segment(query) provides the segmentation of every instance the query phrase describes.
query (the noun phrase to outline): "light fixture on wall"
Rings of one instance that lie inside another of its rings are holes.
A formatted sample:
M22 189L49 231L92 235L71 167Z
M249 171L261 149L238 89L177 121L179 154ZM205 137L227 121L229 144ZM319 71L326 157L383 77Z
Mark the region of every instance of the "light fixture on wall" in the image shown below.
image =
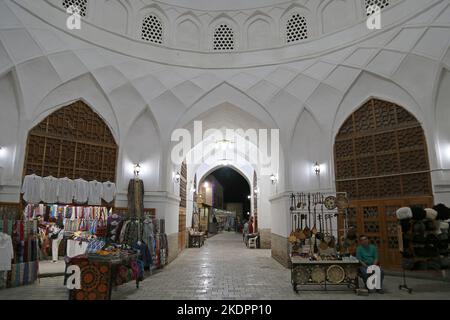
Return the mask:
M314 171L317 176L319 176L321 171L320 166L320 165L317 161L314 165Z
M230 160L226 159L223 159L219 161L219 162L221 166L226 166L224 167L230 166L231 163Z
M259 194L260 191L258 187L257 189L254 190L254 192L256 195Z
M134 165L134 174L136 178L138 178L140 174L141 171L141 167L139 163L138 163Z
M223 140L216 141L216 149L220 149L225 150L229 149L230 147L233 143L233 141L225 139Z
M181 176L179 172L178 172L174 174L174 182L176 183L180 183L181 179Z
M272 174L270 178L270 179L272 183L272 184L276 184L278 180L277 176L274 174Z
M203 185L205 189L209 189L210 187L210 185L208 181L206 181L206 183L205 181Z
M248 199L250 200L252 198L251 195L248 195Z

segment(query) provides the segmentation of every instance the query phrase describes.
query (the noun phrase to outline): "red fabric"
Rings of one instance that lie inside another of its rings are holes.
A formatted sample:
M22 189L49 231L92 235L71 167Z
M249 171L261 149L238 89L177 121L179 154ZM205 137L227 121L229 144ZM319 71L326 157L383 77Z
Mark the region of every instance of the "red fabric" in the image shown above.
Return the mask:
M248 233L251 234L253 234L254 229L253 228L253 222L249 223Z
M23 221L20 221L20 240L23 241L25 240L25 236L24 223Z

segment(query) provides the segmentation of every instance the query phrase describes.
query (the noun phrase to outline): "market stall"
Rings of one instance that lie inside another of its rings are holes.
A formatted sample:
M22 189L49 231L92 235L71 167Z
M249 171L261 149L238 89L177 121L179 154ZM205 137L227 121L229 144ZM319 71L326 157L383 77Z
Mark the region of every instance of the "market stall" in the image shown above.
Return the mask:
M346 251L339 241L337 226L337 218L340 207L344 206L346 201L340 197L318 193L299 193L291 195L290 209L292 230L289 238L291 266L291 282L295 292L299 293L299 287L315 290L326 290L330 287L343 286L354 290L359 294L358 270L361 263L353 256Z
M144 268L143 264L139 259L138 251L115 248L111 249L102 250L72 258L67 258L66 262L68 266L79 266L81 273L80 284L81 288L70 290L69 297L70 300L111 300L112 289L119 286L134 280L138 289L139 287L139 282L143 280L144 276Z

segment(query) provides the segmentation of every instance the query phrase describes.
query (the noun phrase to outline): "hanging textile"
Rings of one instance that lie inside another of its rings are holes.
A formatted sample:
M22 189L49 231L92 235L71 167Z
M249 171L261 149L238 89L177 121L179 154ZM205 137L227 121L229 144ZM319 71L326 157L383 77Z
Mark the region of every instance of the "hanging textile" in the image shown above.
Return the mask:
M128 202L129 216L132 218L137 218L139 219L143 217L144 207L144 184L142 180L138 179L131 179L129 183L128 192Z

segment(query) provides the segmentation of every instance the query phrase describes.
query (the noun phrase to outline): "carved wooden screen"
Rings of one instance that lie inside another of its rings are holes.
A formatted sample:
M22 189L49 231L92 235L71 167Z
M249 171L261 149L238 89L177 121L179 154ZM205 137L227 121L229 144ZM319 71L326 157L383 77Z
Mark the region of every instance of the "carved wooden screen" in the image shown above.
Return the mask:
M33 173L43 177L48 176L59 178L67 177L73 179L82 178L88 181L96 180L103 182L110 181L115 183L118 149L111 131L102 119L89 107L84 103L79 101L54 112L35 127L29 133L28 138L24 174L28 175Z
M183 162L180 173L181 177L180 184L180 199L181 197L179 216L179 250L182 251L186 246L186 219L187 197L187 167L186 162Z
M400 265L401 259L398 248L395 211L400 207L413 204L430 207L433 203L430 170L428 159L426 142L423 130L417 119L403 108L390 102L373 99L365 104L348 118L337 135L335 143L336 192L346 192L351 201L350 207L347 213L349 225L356 225L359 234L366 234L372 243L376 244L379 248L381 264L390 267L396 267ZM339 221L341 231L344 222L341 214Z
M432 195L430 172L425 136L420 123L408 112L403 108L392 103L373 99L368 102L351 116L344 124L336 137L335 148L336 188L338 192L347 192L350 198L355 200L366 199L393 198Z

